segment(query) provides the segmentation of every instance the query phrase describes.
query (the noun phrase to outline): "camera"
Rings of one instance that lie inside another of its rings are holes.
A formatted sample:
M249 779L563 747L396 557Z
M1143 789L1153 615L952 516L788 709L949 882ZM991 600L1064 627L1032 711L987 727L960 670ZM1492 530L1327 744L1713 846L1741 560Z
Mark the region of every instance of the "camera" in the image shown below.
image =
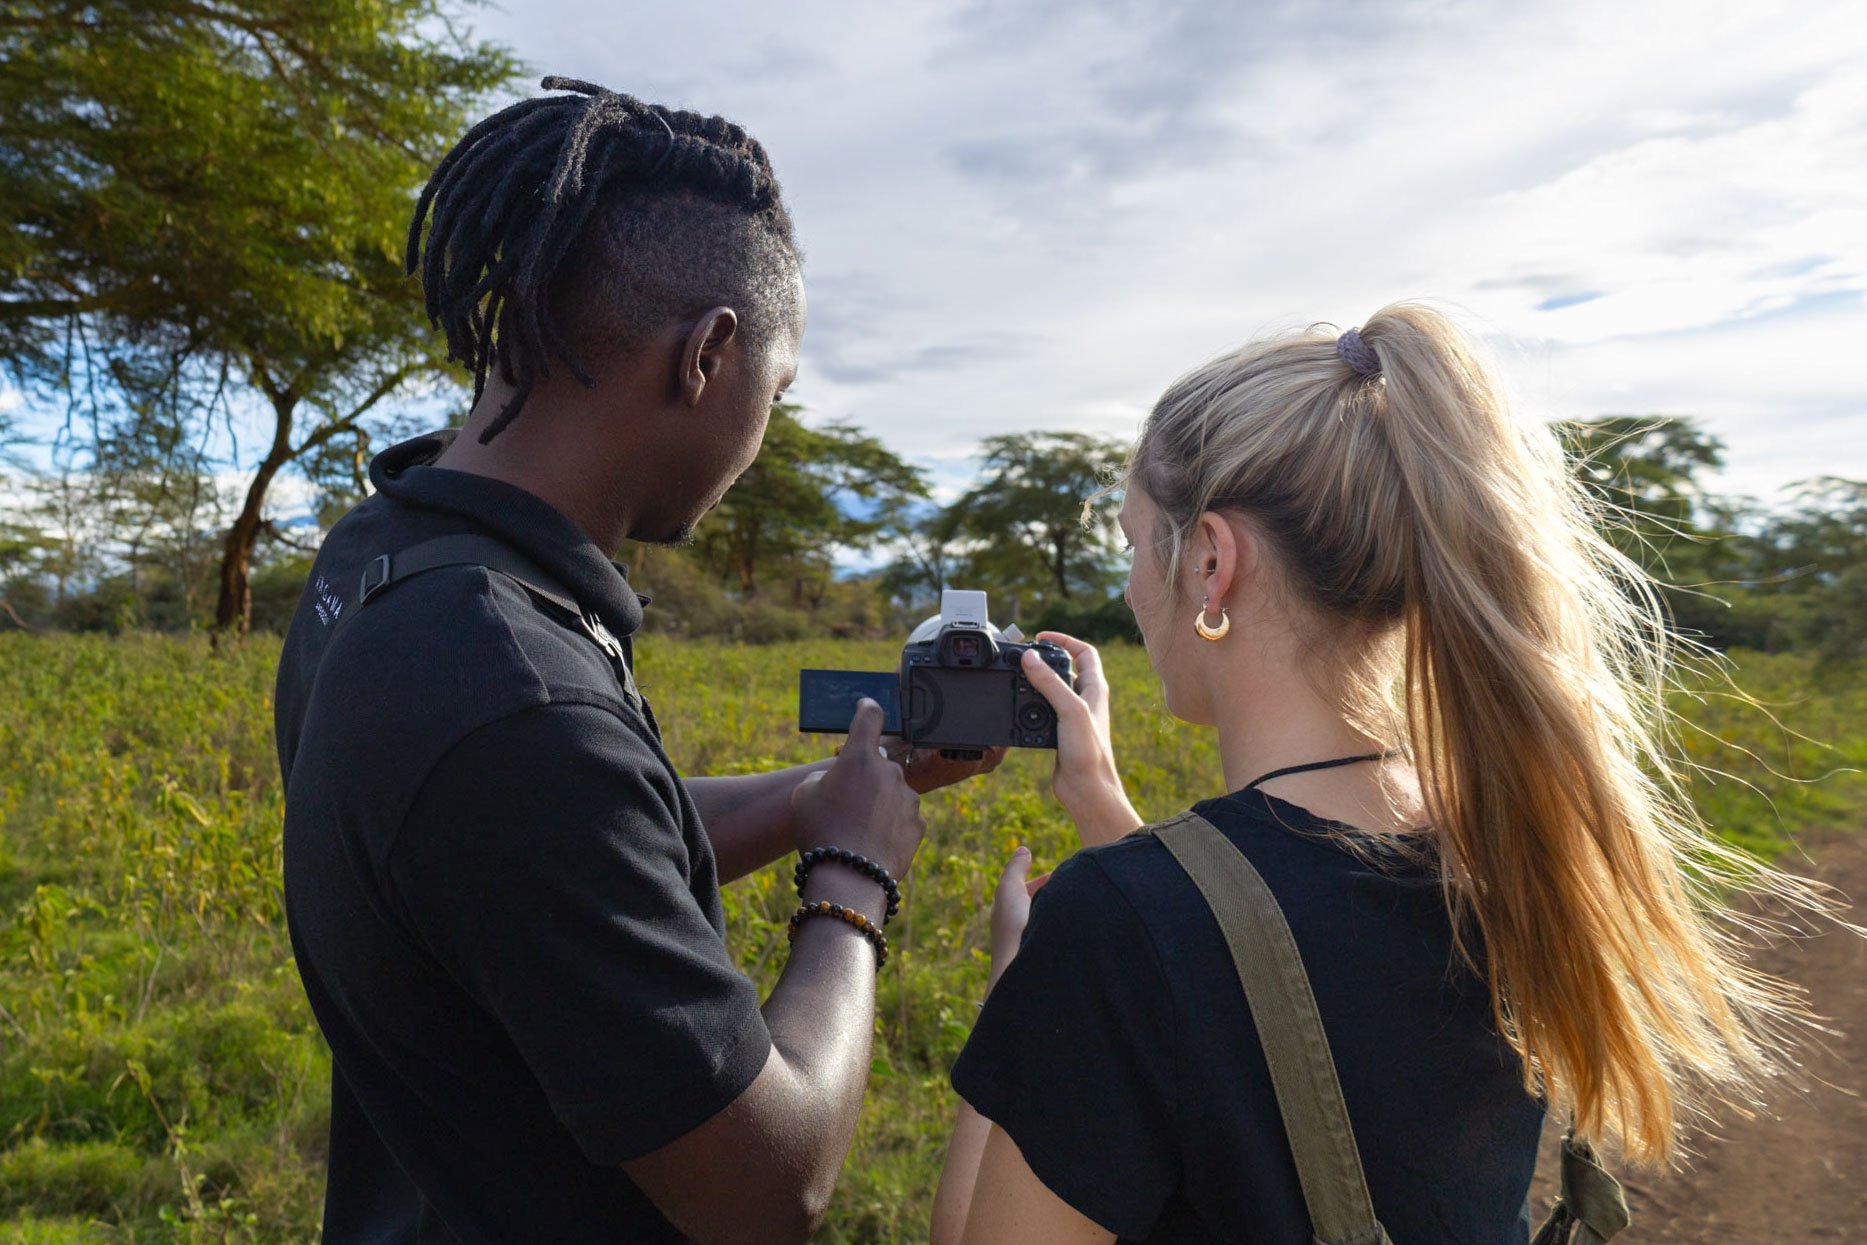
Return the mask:
M985 591L947 590L942 595L940 614L923 622L909 635L896 673L825 670L801 670L799 729L808 732L847 732L858 700L872 697L884 708L884 731L900 735L914 747L936 747L952 758L975 758L986 749L1001 746L1056 748L1058 723L1050 705L1021 673L1023 653L1032 649L1073 688L1075 684L1072 659L1059 645L1046 641L1025 644L1014 626L1001 631L988 620Z

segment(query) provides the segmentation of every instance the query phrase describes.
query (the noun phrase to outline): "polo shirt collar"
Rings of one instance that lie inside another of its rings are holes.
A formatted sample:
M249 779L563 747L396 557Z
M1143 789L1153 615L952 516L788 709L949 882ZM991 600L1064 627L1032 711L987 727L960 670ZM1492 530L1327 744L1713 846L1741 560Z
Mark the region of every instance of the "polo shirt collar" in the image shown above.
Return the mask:
M382 451L370 463L370 479L377 491L404 505L458 515L522 553L561 581L586 609L595 611L612 633L622 638L640 628L646 599L635 593L626 580L626 573L561 512L537 495L504 481L433 465L435 459L452 443L457 430L447 429L409 439Z

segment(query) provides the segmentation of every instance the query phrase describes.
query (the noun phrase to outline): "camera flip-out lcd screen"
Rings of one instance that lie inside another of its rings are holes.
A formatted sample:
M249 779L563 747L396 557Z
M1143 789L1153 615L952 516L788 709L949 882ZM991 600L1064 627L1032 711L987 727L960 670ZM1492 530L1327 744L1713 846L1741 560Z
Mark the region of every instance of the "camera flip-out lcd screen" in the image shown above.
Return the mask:
M876 700L884 712L884 733L900 735L902 731L898 675L894 672L866 672L839 670L807 669L800 671L799 728L803 732L824 733L845 733L849 730L859 700L865 697Z

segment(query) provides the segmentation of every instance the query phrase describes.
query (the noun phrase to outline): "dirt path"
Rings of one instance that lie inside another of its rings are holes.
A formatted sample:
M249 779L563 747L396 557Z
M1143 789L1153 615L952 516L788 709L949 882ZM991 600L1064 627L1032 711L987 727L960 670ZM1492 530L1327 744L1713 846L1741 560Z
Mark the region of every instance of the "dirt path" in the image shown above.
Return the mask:
M1688 1143L1695 1156L1685 1170L1656 1175L1623 1175L1633 1223L1614 1245L1695 1245L1730 1242L1804 1243L1867 1242L1867 940L1832 929L1812 939L1787 942L1764 950L1757 958L1760 967L1806 986L1814 1007L1837 1032L1803 1053L1809 1079L1806 1093L1784 1092L1771 1104L1774 1116L1727 1120L1712 1133L1695 1135ZM1785 866L1835 886L1855 905L1848 916L1867 924L1867 831L1804 837L1807 860L1790 858ZM1554 1155L1557 1132L1548 1133L1532 1201L1534 1222L1554 1192Z

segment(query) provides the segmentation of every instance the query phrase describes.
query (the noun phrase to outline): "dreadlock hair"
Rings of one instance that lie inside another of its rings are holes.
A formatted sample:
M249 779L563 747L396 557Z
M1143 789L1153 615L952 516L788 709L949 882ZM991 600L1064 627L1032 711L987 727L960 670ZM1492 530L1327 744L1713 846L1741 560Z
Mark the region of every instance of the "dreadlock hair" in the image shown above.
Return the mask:
M450 356L472 370L477 404L495 362L513 394L478 439L488 443L517 417L537 381L550 376L554 357L583 385L595 384L584 360L638 347L671 322L724 304L737 310L749 347L758 348L794 308L799 257L791 222L765 150L740 127L718 117L667 109L582 81L547 75L541 88L573 93L523 100L474 125L434 170L416 205L407 240L406 269L421 274L429 320L445 330Z

